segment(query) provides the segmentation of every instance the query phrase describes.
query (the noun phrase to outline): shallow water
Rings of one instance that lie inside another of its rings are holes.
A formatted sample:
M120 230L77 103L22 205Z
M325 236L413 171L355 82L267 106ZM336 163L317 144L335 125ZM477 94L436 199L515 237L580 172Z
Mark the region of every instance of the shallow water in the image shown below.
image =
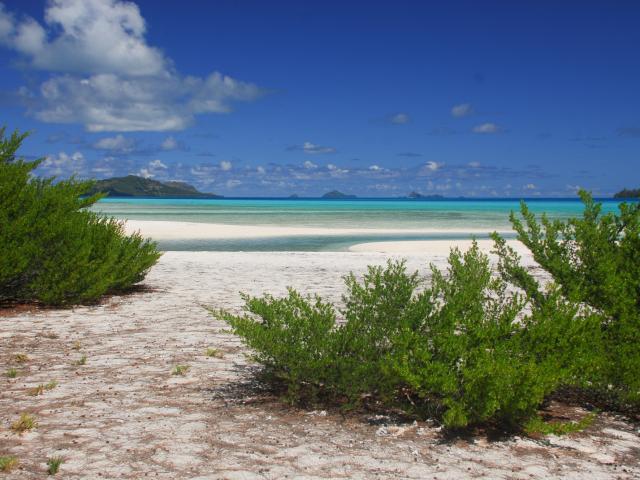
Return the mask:
M287 199L194 199L115 198L101 200L93 209L121 219L175 221L240 225L257 225L295 227L352 228L372 229L371 234L282 237L266 239L200 240L186 239L160 242L160 248L166 250L301 251L335 251L344 250L356 243L376 241L446 239L468 238L476 231L510 230L509 212L519 210L519 201L511 199L491 200L452 200L364 199L351 200ZM535 214L545 213L551 218L564 219L581 214L583 206L579 200L533 199L526 202ZM442 234L419 235L398 233L393 235L376 233L376 229L425 229L443 232ZM619 201L603 200L603 212L616 211ZM446 233L454 229L459 233Z

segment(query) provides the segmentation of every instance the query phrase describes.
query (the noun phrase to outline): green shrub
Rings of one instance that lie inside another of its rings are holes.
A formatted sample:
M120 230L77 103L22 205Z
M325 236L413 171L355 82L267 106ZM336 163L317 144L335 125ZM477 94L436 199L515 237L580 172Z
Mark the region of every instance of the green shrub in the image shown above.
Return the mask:
M567 221L549 220L544 214L539 223L525 203L521 203L522 220L512 213L510 219L520 241L530 249L536 262L551 275L568 301L585 306L600 314L600 332L598 338L593 339L591 352L587 353L595 367L582 371L582 383L591 382L604 389L613 389L624 403L640 404L640 204L620 204L619 213L601 214L601 204L594 202L590 194L582 191L580 195L585 207L582 218L572 218ZM509 258L503 243L498 252L503 259L502 266L503 274L527 292L532 298L543 299L539 286L513 258ZM500 242L496 234L493 238ZM600 361L595 360L601 354Z
M255 358L274 377L284 382L293 400L324 395L351 405L368 399L421 416L438 415L447 427L458 427L483 422L496 422L511 428L530 418L547 395L575 374L574 357L581 357L581 350L599 325L592 316L582 314L556 291L550 292L544 305L536 305L528 296L509 293L506 281L492 277L488 259L475 245L465 254L453 249L446 274L432 266L431 284L423 289L417 273L408 274L404 262L389 262L386 268L370 267L360 284L353 275L346 277L347 293L344 299L343 322L336 322L336 308L318 298L303 297L292 289L287 297L280 299L267 295L261 298L244 297L248 314L237 316L224 311L213 311L214 315L225 320L255 353Z
M148 270L160 258L155 244L143 239L139 234L125 236L122 223L86 210L101 196L81 197L94 183L77 181L73 178L55 183L53 178L38 178L31 175L41 161L27 161L15 155L26 135L14 133L9 137L4 137L4 128L0 130L0 302L37 302L60 305L94 301L105 294L119 292L142 280Z

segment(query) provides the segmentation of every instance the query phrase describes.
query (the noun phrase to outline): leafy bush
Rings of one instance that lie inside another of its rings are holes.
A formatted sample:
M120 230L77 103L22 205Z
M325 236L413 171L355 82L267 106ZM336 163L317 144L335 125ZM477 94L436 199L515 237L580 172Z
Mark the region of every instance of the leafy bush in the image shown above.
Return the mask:
M69 304L94 301L104 294L122 291L143 279L146 273L159 257L155 244L143 239L139 234L125 236L122 223L110 218L105 218L87 210L101 196L81 197L92 186L93 182L82 182L72 179L54 183L54 178L33 178L32 173L42 161L27 161L15 155L26 135L15 133L5 138L4 129L0 130L0 302L25 302L36 301L46 304Z
M568 301L586 306L601 315L600 336L593 339L591 357L602 354L601 366L582 372L583 380L594 382L604 388L613 388L623 402L640 403L640 204L620 204L619 213L601 214L601 204L595 202L586 191L579 194L585 206L582 218L572 218L567 221L549 220L544 214L539 222L523 201L521 205L522 220L512 213L510 219L520 241L530 249L536 262L551 275ZM499 252L503 258L502 271L504 275L527 292L532 298L543 299L539 285L513 258L509 258L503 242ZM494 239L500 242L500 238L494 234Z
M398 407L417 416L438 415L448 427L461 427L473 423L493 421L510 426L518 425L533 415L545 396L576 373L574 358L579 357L589 338L597 336L598 320L565 301L558 291L545 292L545 302L537 303L527 296L509 292L505 280L492 277L488 258L475 245L464 254L452 249L446 274L433 267L431 285L423 289L417 273L408 274L404 262L389 262L386 268L370 267L360 284L353 275L346 277L347 293L344 299L343 322L336 322L336 307L317 298L304 297L292 289L286 298L276 299L268 295L258 298L245 297L247 314L237 316L225 311L213 311L214 315L225 320L255 353L255 357L272 376L284 381L293 400L324 395L349 405L372 399L388 407Z

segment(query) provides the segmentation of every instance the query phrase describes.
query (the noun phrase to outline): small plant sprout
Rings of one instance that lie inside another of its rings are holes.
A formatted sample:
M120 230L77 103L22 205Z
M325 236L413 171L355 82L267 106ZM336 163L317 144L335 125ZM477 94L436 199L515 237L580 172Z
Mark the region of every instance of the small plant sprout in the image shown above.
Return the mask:
M82 355L80 359L75 362L75 365L80 366L85 365L87 360L87 356L86 355Z
M12 456L0 456L0 472L8 472L17 467L17 466L19 462L17 458Z
M26 354L22 353L21 353L14 355L14 360L18 363L24 363L28 361L29 359L29 358Z
M48 391L54 389L58 384L56 380L53 380L46 384L41 384L37 386L30 389L29 391L29 395L34 396L42 395L46 391Z
M45 386L42 384L32 388L28 390L29 395L34 396L38 396L43 394L45 390Z
M58 386L58 382L55 380L51 380L51 381L44 385L44 389L47 390L52 390Z
M174 375L178 375L183 376L187 373L191 366L187 365L176 365L172 371L173 376Z
M14 368L9 368L5 373L5 375L9 378L16 378L18 375L18 371Z
M27 413L22 413L19 419L14 422L11 426L11 429L16 433L20 434L33 429L37 427L37 423L35 417Z
M81 348L81 344L79 340L75 341L72 348L77 351L79 351Z
M223 358L224 354L220 350L213 348L207 348L205 354L207 357L218 358Z
M54 456L47 459L48 470L47 471L49 475L54 475L58 473L60 466L64 461L63 457L59 456Z

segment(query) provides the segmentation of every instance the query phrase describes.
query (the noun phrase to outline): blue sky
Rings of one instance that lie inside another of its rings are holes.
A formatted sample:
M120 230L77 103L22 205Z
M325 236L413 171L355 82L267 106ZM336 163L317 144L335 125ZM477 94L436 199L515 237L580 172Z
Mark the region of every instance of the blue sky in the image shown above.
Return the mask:
M400 2L157 1L75 0L0 0L0 125L32 132L22 154L46 158L39 171L42 175L102 177L136 174L160 180L184 180L206 191L232 196L318 195L334 188L363 197L402 196L412 191L449 196L573 196L578 186L606 196L624 187L640 187L640 2L570 2Z

